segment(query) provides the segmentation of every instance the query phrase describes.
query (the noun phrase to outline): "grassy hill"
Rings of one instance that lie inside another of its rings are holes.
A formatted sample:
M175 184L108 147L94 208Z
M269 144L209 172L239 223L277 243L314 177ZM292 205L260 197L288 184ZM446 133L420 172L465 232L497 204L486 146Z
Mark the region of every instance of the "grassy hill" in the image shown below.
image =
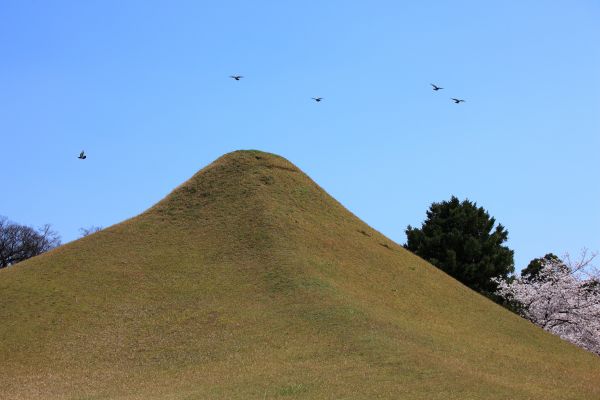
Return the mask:
M0 398L13 399L424 399L600 399L600 359L538 328L474 292L374 230L344 208L290 162L278 156L256 151L238 151L219 158L141 215L0 272Z

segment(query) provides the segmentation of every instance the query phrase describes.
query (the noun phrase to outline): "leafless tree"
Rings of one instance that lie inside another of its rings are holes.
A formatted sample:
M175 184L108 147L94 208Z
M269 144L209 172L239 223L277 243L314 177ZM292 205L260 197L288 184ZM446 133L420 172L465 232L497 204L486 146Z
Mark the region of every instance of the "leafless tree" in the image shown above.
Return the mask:
M0 268L4 268L45 252L54 248L61 244L60 237L56 232L52 230L50 225L47 224L37 230L31 227L14 223L10 221L5 217L0 216Z
M101 226L91 226L87 228L80 228L79 230L81 237L84 237L90 235L99 231L103 229Z

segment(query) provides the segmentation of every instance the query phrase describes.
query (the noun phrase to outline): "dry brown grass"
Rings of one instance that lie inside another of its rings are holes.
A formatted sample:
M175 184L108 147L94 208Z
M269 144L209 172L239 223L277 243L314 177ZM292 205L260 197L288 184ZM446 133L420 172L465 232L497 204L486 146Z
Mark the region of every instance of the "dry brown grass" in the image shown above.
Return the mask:
M0 399L265 399L282 398L325 399L600 399L600 360L517 317L474 292L376 232L350 213L287 160L271 154L255 151L241 151L225 155L195 175L154 207L134 218L0 272Z

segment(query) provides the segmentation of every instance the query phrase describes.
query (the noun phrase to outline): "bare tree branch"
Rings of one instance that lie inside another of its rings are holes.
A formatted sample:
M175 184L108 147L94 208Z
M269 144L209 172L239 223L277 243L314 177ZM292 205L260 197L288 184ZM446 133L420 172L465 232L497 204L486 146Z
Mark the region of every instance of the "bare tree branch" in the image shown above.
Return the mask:
M0 216L0 268L4 268L45 252L54 248L61 244L60 237L56 232L52 230L50 225L45 225L37 230L31 227L14 223L10 221L5 217Z

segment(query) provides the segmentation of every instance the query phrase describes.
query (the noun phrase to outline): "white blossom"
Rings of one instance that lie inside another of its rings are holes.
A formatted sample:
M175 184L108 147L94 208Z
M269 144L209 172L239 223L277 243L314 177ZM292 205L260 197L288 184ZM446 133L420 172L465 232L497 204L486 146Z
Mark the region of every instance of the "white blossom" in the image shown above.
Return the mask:
M589 256L584 250L578 262L572 262L569 256L565 256L565 261L555 260L546 260L537 276L533 277L527 276L515 279L511 282L500 279L494 279L498 284L498 289L496 293L508 300L518 304L519 311L522 316L547 331L557 335L573 344L600 355L600 274L598 270L592 268L591 263L595 255Z

